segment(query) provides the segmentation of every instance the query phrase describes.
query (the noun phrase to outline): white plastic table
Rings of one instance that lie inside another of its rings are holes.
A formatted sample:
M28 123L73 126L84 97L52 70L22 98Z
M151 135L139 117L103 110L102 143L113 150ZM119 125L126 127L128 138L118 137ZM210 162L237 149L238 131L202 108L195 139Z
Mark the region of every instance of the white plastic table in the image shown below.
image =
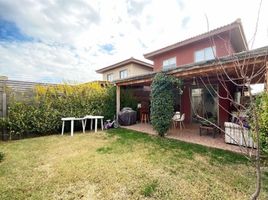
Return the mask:
M103 122L104 116L98 116L88 115L83 118L84 119L83 128L83 132L85 132L86 122L87 124L87 119L90 119L90 130L92 130L93 122L91 121L95 119L95 132L97 132L97 127L98 119L102 120L101 121L101 127L103 131Z
M66 117L68 118L61 118L62 122L63 120L62 127L62 131L61 135L63 135L64 131L65 121L71 121L71 136L73 136L74 128L74 121L77 120L79 121L80 119L82 122L83 133L85 133L85 129L84 126L85 128L84 122L84 118Z

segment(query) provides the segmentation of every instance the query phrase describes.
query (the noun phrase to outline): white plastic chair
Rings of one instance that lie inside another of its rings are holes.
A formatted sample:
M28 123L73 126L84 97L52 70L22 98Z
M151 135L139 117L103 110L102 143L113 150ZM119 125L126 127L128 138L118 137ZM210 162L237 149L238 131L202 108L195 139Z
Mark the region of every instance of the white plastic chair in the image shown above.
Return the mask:
M184 122L185 118L185 113L183 113L179 119L175 119L175 121L179 123L180 127L180 129L185 128Z
M180 113L181 112L176 112L174 116L172 117L173 123L174 128L176 128L177 120L179 120L181 116Z

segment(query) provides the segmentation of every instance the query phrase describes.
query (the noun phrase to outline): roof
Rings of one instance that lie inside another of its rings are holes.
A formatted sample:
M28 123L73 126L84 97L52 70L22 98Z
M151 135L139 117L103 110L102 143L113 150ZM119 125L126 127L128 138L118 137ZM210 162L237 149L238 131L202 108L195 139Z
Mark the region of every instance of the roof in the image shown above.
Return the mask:
M195 70L201 71L199 70L204 69L211 67L213 67L216 65L223 65L233 63L237 61L240 61L244 59L248 59L265 57L266 61L268 60L268 46L265 46L260 48L248 51L245 51L234 54L230 56L222 57L221 58L212 60L195 63L183 65L174 69L163 71L169 74L175 74L187 72ZM148 79L152 79L157 72L154 72L143 75L137 76L119 80L114 82L119 85L123 84L127 85L128 82L137 81L138 83L138 81L142 82L142 80ZM214 69L214 74L215 72L215 67Z
M103 73L109 70L111 70L115 68L121 67L126 65L129 64L133 63L138 64L144 67L151 69L153 69L153 65L143 61L136 59L132 57L128 59L117 63L106 67L102 68L98 70L95 71L98 73Z
M234 35L238 37L231 42L234 42L237 47L239 52L242 51L248 50L248 46L246 40L246 39L242 25L241 21L242 20L238 19L232 23L215 29L188 39L179 42L165 47L154 51L149 53L144 54L144 58L152 60L155 56L166 52L195 42L223 33L229 31L233 31Z

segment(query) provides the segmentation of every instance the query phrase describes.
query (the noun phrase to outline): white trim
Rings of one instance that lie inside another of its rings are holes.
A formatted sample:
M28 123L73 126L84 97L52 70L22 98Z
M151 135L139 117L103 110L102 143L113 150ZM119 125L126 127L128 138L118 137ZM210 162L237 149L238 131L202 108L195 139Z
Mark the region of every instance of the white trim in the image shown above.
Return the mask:
M167 59L163 60L162 67L163 70L167 70L173 68L175 68L177 66L177 62L176 57L174 57Z
M126 69L122 70L120 70L119 73L119 79L123 79L128 77L128 70Z
M201 49L195 51L194 54L194 62L200 62L210 60L215 59L216 55L216 48L215 46L212 46L208 47ZM208 55L206 55L206 51L211 50L211 48L213 52L212 57L209 56L208 58ZM201 53L202 58L197 59L197 54L200 53Z
M113 73L111 73L107 74L107 78L106 76L107 80L108 81L112 82L114 80Z

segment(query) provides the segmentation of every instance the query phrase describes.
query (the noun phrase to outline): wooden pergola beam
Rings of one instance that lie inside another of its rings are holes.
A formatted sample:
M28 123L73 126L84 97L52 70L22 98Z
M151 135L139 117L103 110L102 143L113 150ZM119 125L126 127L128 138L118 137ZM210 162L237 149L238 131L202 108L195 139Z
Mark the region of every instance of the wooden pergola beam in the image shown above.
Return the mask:
M267 93L268 91L268 62L266 62L266 72L265 76L267 77L265 77L266 79L265 85L266 89L265 87Z
M224 73L224 69L227 72L234 71L235 67L236 67L240 64L241 65L248 65L246 66L253 65L257 65L265 63L264 59L260 57L260 58L245 59L245 60L238 62L240 61L235 62L235 61L228 63L223 64L219 63L213 65L213 64L203 67L198 66L194 66L193 69L185 70L182 71L174 70L166 73L172 75L179 78L188 78L205 75L220 73ZM139 84L143 84L152 82L154 75L152 75L152 76L144 78L141 77L140 79L128 80L117 83L116 84L116 85L121 86L132 85Z

